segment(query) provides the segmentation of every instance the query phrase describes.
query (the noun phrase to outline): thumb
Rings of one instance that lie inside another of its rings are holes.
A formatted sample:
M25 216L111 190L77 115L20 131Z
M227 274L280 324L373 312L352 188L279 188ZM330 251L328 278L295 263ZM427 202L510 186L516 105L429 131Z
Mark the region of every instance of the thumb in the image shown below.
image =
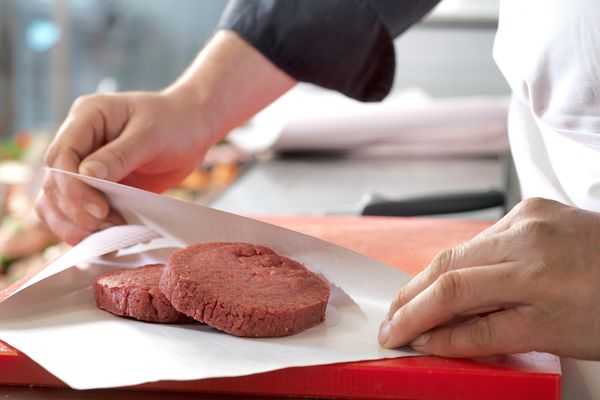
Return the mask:
M432 330L420 336L411 342L411 347L418 351L446 357L474 357L527 352L539 348L540 337L532 333L532 321L523 318L523 310L512 309L496 312L460 325L452 326L443 326Z
M152 144L147 141L136 140L132 135L127 135L123 134L113 141L100 148L85 158L79 165L79 173L90 176L114 182L118 182L122 180L126 177L144 162L148 155L146 150L153 148Z

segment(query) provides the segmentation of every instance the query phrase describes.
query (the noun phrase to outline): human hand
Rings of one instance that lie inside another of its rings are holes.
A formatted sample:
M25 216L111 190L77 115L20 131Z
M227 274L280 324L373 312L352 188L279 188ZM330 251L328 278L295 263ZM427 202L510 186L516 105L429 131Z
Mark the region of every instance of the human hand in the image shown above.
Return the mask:
M600 359L600 254L600 214L575 208L545 199L529 199L521 203L500 221L470 241L438 255L425 270L414 278L393 300L387 318L380 327L379 341L384 348L395 348L409 344L416 350L442 356L469 357L536 351L550 352L562 356L585 359Z
M145 92L84 96L75 102L46 155L47 166L126 184L151 191L160 192L178 183L197 165L214 140L194 105L186 99L191 98L178 92L152 93ZM121 219L110 210L107 201L103 195L94 189L71 177L48 172L45 176L42 189L36 203L37 212L60 238L71 244L76 243L91 233L107 225L119 223Z
M295 85L297 81L290 77L234 32L222 29L216 33L185 73L162 93L132 93L86 96L75 103L46 156L47 166L118 182L144 189L159 192L171 187L182 179L196 166L210 146L224 138L226 134L265 107ZM47 173L36 206L38 213L59 238L71 244L76 243L91 233L121 220L116 214L110 211L107 201L100 193L70 176Z

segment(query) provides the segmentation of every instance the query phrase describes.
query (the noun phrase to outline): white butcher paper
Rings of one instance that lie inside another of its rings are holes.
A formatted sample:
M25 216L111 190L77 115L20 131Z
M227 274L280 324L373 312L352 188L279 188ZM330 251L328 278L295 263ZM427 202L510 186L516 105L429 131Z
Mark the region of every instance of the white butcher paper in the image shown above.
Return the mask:
M207 378L240 376L291 367L398 357L417 354L408 350L389 350L380 348L377 339L378 328L387 311L392 298L410 279L409 275L373 259L314 237L248 218L181 201L122 185L52 169L52 173L69 174L104 193L113 207L125 217L129 225L115 227L93 234L53 262L26 286L0 303L0 339L20 350L71 387L77 389L118 387L162 380L193 380ZM241 338L225 334L202 324L153 324L119 317L97 309L90 284L98 273L116 268L131 268L151 262L164 262L172 250L195 243L214 242L246 242L265 245L284 255L299 261L337 287L330 298L326 323L317 328L282 338Z

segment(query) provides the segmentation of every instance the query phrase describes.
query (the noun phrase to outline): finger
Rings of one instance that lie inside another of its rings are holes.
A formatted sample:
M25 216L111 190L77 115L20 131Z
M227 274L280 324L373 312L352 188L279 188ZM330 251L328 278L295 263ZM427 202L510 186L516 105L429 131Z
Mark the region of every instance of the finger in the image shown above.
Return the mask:
M77 99L72 106L68 116L59 129L56 136L46 154L46 165L53 167L56 159L66 148L74 151L82 158L91 153L96 149L118 136L124 128L127 121L129 109L123 102L120 95L93 95L91 96L83 96Z
M414 278L403 288L393 300L387 315L387 319L390 319L395 312L402 306L407 303L437 280L440 276L449 271L476 266L497 264L505 262L510 254L508 250L510 237L507 230L494 235L479 237L473 239L456 247L438 254L426 268Z
M46 189L53 198L64 214L77 224L87 229L94 230L108 214L109 210L109 206L107 200L101 193L82 182L72 177L65 174L60 174L50 171L47 178L44 183ZM77 172L79 161L79 157L72 151L65 150L56 160L55 165L58 169ZM56 186L57 190L53 190L52 186Z
M94 124L91 120L91 118L84 115L79 118L69 115L59 129L54 139L47 150L45 157L45 164L50 167L57 167L55 163L60 154L66 149L70 151L74 150L79 154L84 154L93 150L94 128Z
M522 286L520 275L515 263L506 263L497 265L476 267L451 271L444 274L432 284L395 312L390 320L385 320L380 329L379 340L383 347L390 348L396 348L407 344L421 334L447 322L458 316L475 314L482 309L501 308L508 304L521 303L525 301L527 291Z
M105 101L109 96L99 95L78 98L71 109L67 118L60 128L55 139L46 154L46 164L51 167L72 172L78 171L80 161L94 150L120 133L127 119L126 107L120 107L119 97L115 96L112 101ZM108 213L109 209L106 199L97 191L81 182L66 175L57 175L53 178L59 190L55 195L62 200L55 204L60 206L63 213L78 224L89 229L95 228Z
M85 230L93 231L97 227L98 223L94 222L83 210L75 210L73 206L69 204L65 198L60 192L55 178L49 173L44 179L42 188L44 195L49 203L53 204L55 208L59 210L61 214L68 218L71 222Z
M435 329L420 336L410 344L416 350L441 356L452 357L474 357L505 354L528 352L536 349L531 321L525 318L518 308L514 308L494 313L482 318L477 319L462 325L442 327Z
M146 160L152 159L158 155L158 149L155 143L150 140L139 141L140 134L140 130L137 125L132 124L116 139L95 151L84 159L79 168L79 173L115 182L120 182L139 166L143 165Z
M42 190L38 196L36 203L36 210L41 219L46 223L52 232L61 239L71 245L74 245L89 235L92 232L82 228L75 224L68 218L51 202Z
M54 177L61 192L70 203L74 206L88 209L87 204L92 202L98 210L88 213L98 219L105 218L108 213L109 208L105 197L99 192L83 182L65 174L56 174L55 172ZM62 153L56 160L55 165L57 169L77 173L81 159L75 152L66 149Z

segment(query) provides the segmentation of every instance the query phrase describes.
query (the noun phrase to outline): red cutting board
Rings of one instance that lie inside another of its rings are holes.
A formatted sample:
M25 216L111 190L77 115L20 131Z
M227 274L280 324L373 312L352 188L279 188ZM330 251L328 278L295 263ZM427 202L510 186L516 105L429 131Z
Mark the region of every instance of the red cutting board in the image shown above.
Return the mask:
M516 355L473 360L450 359L428 356L294 368L235 378L222 378L183 382L166 381L142 385L131 389L258 395L343 398L400 399L560 399L560 365L558 357L540 352ZM467 240L491 224L487 222L413 218L359 217L260 217L259 219L318 237L357 251L413 274L422 270L436 253ZM0 343L0 385L22 385L63 386L65 385L23 354L4 346ZM78 396L85 397L85 391Z

